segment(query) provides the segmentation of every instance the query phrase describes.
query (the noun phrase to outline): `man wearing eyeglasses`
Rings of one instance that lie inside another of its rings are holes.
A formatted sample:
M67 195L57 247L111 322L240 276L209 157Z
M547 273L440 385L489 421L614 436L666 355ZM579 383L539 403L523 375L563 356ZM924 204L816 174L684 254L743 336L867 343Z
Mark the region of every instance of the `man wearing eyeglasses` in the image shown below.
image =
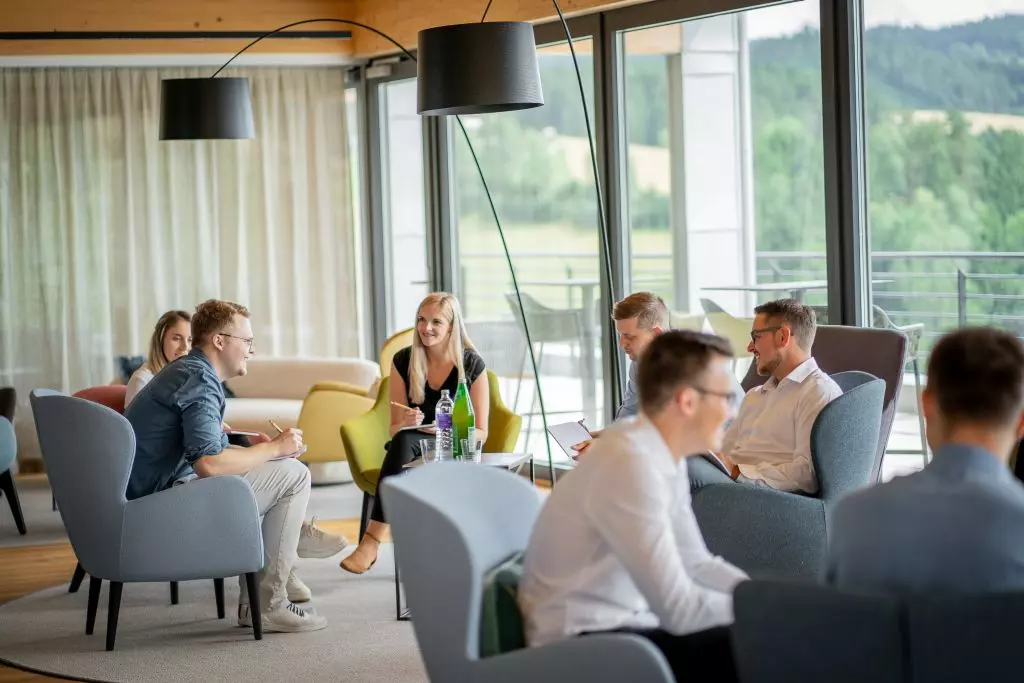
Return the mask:
M135 398L125 413L136 435L136 452L126 491L130 501L197 478L232 475L242 476L253 490L261 517L266 560L259 584L263 629L272 632L301 632L325 628L325 618L294 606L292 596L305 586L292 574L297 555L323 558L341 550L336 538L303 523L310 491L310 472L294 458L303 451L302 432L288 428L273 439L263 435L258 444L245 448L231 446L221 426L226 402L222 381L246 374L247 359L253 354L253 336L248 310L239 304L211 299L199 305L192 320L193 349L161 370ZM240 585L239 625L251 625L247 592Z
M796 491L813 494L819 490L811 454L810 435L815 419L824 406L842 394L842 390L817 364L810 354L816 331L816 318L812 309L792 298L765 303L755 308L755 317L747 350L753 354L758 374L769 378L763 385L747 393L736 417L725 434L722 451L718 456L731 479L767 486L784 491ZM722 481L726 475L703 459L693 459L690 468L691 485L695 488Z

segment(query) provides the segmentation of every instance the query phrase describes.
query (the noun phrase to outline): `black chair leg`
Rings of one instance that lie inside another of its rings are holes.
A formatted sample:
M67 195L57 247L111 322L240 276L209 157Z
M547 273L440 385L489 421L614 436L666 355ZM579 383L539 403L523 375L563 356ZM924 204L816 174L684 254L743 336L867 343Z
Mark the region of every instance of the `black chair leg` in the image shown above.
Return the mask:
M79 589L86 573L80 563L76 565L69 587L69 593L76 593Z
M170 594L171 604L175 605L179 604L179 587L177 581L171 581L170 584Z
M57 510L57 506L55 498L55 496L51 495L51 499L52 511L56 511Z
M361 541L365 533L368 524L370 512L370 508L372 504L372 498L368 493L364 492L363 497L358 541Z
M87 613L86 634L91 636L94 632L94 628L102 584L102 580L95 577L90 577Z
M114 649L123 584L122 582L109 581L109 599L107 620L106 641L106 650L111 651Z
M225 619L224 587L224 578L216 578L214 581L215 595L218 619Z
M7 498L18 530L21 535L25 535L27 532L20 502L11 471L9 468L8 470L0 474L0 489Z
M263 636L262 615L259 592L258 572L250 572L245 574L246 588L249 598L250 614L255 640L261 640Z

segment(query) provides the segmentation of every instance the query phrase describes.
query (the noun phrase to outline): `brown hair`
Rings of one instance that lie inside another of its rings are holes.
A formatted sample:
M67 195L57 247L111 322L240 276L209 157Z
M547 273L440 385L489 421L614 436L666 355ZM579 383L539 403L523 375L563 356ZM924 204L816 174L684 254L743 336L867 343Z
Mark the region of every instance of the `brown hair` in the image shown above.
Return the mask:
M810 307L794 299L781 299L760 304L754 310L755 314L764 314L769 321L784 323L788 325L794 338L802 350L810 352L816 333L816 315Z
M180 321L191 322L192 316L189 312L181 310L172 310L163 314L156 323L151 339L146 364L149 370L155 374L171 361L163 353L163 339L168 329Z
M193 338L195 346L207 342L210 336L219 332L232 323L235 313L249 318L249 311L242 305L232 302L214 299L210 299L197 306L192 321Z
M1011 333L989 327L970 327L957 330L942 336L931 351L927 371L927 385L944 417L951 422L965 421L1002 426L1019 419L1024 403L1024 344Z
M655 415L665 407L680 388L697 386L711 361L716 357L732 358L734 354L731 344L724 338L710 334L688 330L670 330L656 337L642 353L637 365L637 385L640 407L646 415Z
M636 318L641 329L648 330L658 326L664 330L669 328L669 311L662 298L650 292L643 291L631 294L618 302L614 305L612 315L613 320L620 321Z

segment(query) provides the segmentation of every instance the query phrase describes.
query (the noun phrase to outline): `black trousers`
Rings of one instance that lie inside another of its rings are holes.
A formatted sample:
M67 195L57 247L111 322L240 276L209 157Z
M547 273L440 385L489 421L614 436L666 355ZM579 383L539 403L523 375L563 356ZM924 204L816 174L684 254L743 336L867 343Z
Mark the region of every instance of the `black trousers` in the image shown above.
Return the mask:
M432 440L435 436L416 430L399 431L386 446L386 454L382 464L376 491L376 494L373 499L370 518L375 521L382 522L386 521L380 495L381 485L387 477L402 473L404 466L421 454L419 444L420 440Z
M629 633L645 637L664 654L676 680L681 683L739 683L733 656L730 631L727 627L718 627L686 635L674 635L660 629L617 629L613 633Z

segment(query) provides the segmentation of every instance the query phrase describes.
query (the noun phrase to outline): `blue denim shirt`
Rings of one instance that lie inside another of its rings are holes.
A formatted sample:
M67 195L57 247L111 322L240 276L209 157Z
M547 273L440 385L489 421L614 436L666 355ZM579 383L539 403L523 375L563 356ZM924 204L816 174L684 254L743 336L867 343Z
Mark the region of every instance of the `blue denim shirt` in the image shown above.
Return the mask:
M127 498L131 500L168 488L178 479L192 475L192 465L203 456L220 454L228 444L228 436L221 430L226 399L220 379L209 360L201 350L193 348L189 354L165 366L140 392L131 403L125 413L134 430L136 438L136 452L127 488Z

